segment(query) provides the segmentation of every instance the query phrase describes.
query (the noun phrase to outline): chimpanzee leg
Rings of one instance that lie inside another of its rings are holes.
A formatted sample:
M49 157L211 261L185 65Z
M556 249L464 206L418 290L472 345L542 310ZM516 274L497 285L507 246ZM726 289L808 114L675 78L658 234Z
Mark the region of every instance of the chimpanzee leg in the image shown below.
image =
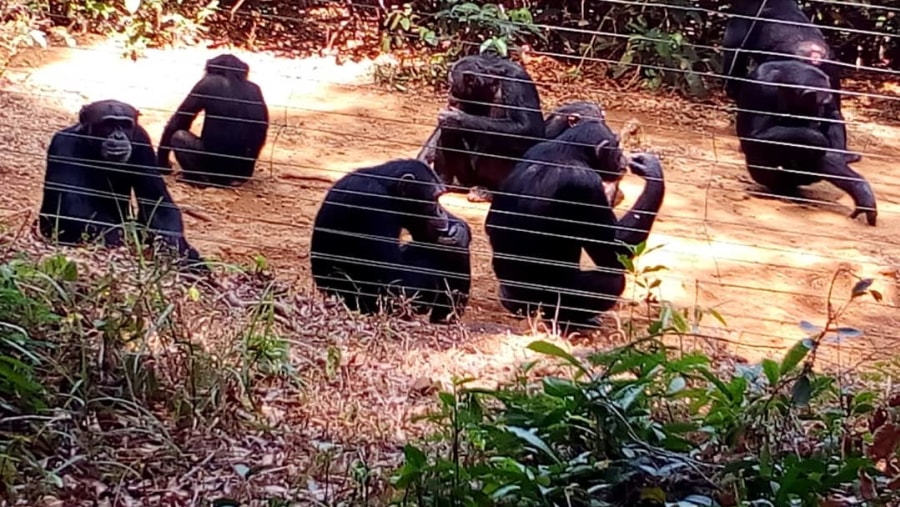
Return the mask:
M525 287L517 283L512 286L507 283L500 285L500 302L509 312L529 314L541 307L545 319L549 320L556 319L562 327L596 327L597 314L607 311L614 307L625 286L625 276L621 273L611 273L599 271L572 271L570 276L555 278L554 287L558 290L550 290Z
M206 163L208 157L205 153L205 148L201 139L190 132L186 130L179 130L172 136L171 141L175 157L182 169L181 180L188 183L197 184L205 186L211 181L207 173L209 170Z
M869 183L859 174L850 168L843 154L832 152L822 158L820 170L824 179L849 194L853 199L855 208L850 217L855 219L858 215L865 213L868 224L874 226L877 218L876 199Z

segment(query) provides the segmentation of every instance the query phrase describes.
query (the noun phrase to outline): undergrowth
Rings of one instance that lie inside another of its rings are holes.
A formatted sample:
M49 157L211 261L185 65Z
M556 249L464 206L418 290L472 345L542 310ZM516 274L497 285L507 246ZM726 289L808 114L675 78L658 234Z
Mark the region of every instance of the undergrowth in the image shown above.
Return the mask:
M495 388L473 387L474 378L457 379L449 391L438 393L438 408L419 419L435 431L394 443L403 455L373 457L359 445L372 435L342 435L329 441L307 437L289 414L273 424L267 413L277 410L314 417L316 406L301 406L305 393L351 380L346 348L319 335L357 328L347 338L388 342L397 324L383 317L316 322L310 305L288 308L293 300L260 260L246 271L229 265L217 280L188 278L160 259L145 260L131 252L32 251L2 236L0 252L0 505L84 505L129 494L132 505L215 505L590 506L693 506L896 505L899 500L900 399L889 387L898 367L889 361L863 376L821 371L815 364L822 348L863 334L843 323L847 309L860 297L882 298L867 279L857 281L843 302L833 293L838 281L854 276L844 269L834 274L821 324L799 323L808 335L783 354L751 365L717 358L672 344L697 332L704 313L723 319L711 309L678 309L652 296L661 266L645 266L641 256L653 250L641 245L627 266L652 319L640 326L634 313L623 326L629 345L577 355L550 341L536 340L527 348L545 358L525 363L514 378ZM305 340L324 339L298 357L288 332ZM198 471L205 467L225 475L212 479Z
M758 364L719 364L700 352L671 347L666 338L691 334L688 312L664 312L626 346L578 358L547 341L534 341L528 348L560 363L564 376L530 375L538 361L525 364L516 382L494 389L466 387L475 379L458 379L451 390L439 394L439 408L426 417L439 429L423 442L405 445L405 462L392 478L398 493L393 504L405 506L680 506L795 506L896 505L900 498L898 397L891 394L889 375L871 376L867 385L848 375L821 373L814 368L818 351L824 344L860 336L859 330L837 324L852 301L867 294L880 300L880 293L870 289L871 280L858 280L844 304L836 305L830 290L824 326L800 322L808 337L796 343L781 359L766 359ZM839 270L831 284L841 276L851 275Z
M194 465L192 440L220 441L222 435L238 434L249 424L259 428L260 422L252 416L259 385L270 385L273 379L297 380L272 314L274 284L261 273L236 273L244 288L243 309L231 315L209 315L218 309L215 300L229 297L229 291L210 281L183 277L162 257L147 261L126 255L102 262L88 256L80 261L59 253L25 253L19 241L3 245L0 261L0 505L31 505L34 498L67 498L65 505L103 493L79 489L139 482L150 474L177 474Z

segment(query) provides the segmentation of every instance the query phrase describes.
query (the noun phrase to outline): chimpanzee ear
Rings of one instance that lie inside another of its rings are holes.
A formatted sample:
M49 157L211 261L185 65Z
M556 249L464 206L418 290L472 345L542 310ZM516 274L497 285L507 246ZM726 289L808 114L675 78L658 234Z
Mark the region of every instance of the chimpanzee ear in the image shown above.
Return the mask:
M601 158L604 154L604 152L606 148L610 143L611 142L607 139L602 141L595 147L595 153L598 158Z
M416 179L415 175L412 173L405 173L401 175L398 181L398 193L402 196L407 196L414 195L415 191Z
M579 114L570 114L567 118L568 124L570 128L574 127L579 123L581 119L581 115Z

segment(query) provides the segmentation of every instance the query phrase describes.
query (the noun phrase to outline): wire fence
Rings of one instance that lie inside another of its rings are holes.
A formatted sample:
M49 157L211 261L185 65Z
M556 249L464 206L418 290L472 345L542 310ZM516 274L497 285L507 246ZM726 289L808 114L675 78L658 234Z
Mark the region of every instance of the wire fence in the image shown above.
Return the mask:
M814 286L838 268L849 265L873 279L887 297L881 302L861 301L849 315L877 348L893 342L898 313L894 293L898 242L892 229L897 211L893 140L900 131L896 125L879 125L883 137L876 148L861 149L856 136L872 124L857 114L858 119L845 119L849 148L825 146L826 153L861 153L863 160L854 164L873 188L878 204L879 224L873 228L840 217L849 213L836 195L817 188L789 198L746 182L746 162L732 125L727 134L703 124L689 131L677 124L644 125L650 151L661 154L666 195L650 233L649 244L662 245L650 260L671 269L655 273L678 306L715 306L730 322L731 336L740 336L741 345L765 350L774 341L794 337L798 321L824 315L827 287ZM190 216L206 216L204 221L187 220L186 238L204 254L228 246L280 254L285 268L308 272L310 238L317 208L325 198L328 180L338 181L348 170L321 154L351 146L377 144L382 162L413 157L426 140L409 133L434 128L443 97L436 97L416 118L383 105L378 114L363 117L324 101L317 107L295 103L293 90L267 103L270 114L268 139L259 158L256 172L242 192L276 197L301 216L229 209L224 215L215 200L223 191L179 192L173 204L137 197L142 204L177 207ZM472 263L470 309L479 309L471 319L492 320L510 316L498 303L497 280L490 265L492 258L536 263L575 272L576 264L539 255L547 247L535 248L535 256L494 253L481 226L489 206L442 198L450 212L461 215L473 230L471 246L423 244L426 249L471 253ZM618 249L614 233L623 229L618 223L599 224L587 219L556 219L560 233L544 232L532 224L553 218L507 209L521 224L517 230L543 236L548 244L575 240L589 250L594 245ZM89 89L103 89L109 98L158 93L157 88L134 77L110 87L107 74L85 72L76 82L58 83L49 91L4 88L7 97L36 103ZM389 96L376 85L339 83L307 74L280 72L271 64L261 73L251 62L250 77L267 95L267 87L293 88L297 83ZM399 264L371 258L371 251L349 251L322 257L360 266L379 265L393 270L455 278L460 274L442 267ZM165 75L159 77L184 89L183 94L165 99L177 104L201 75L204 61L167 60ZM45 150L4 147L6 159L28 167L30 178L39 183L48 158ZM538 279L527 287L577 297L631 301L631 289L619 294L592 293ZM47 140L66 125L44 123L38 127L23 125L14 117L0 126L3 131ZM376 206L347 202L372 195L363 187L356 190L330 189L333 195L342 195L339 206L384 217L390 212ZM175 109L155 106L159 98L133 104L156 130L162 126L156 119L172 115ZM727 115L773 113L768 109L741 108L731 100L727 105L693 104L699 110ZM311 136L329 140L310 157L296 156L305 149L303 143L281 146L284 136ZM508 111L539 112L543 118L555 109L544 97L540 108L480 102L500 116ZM56 183L51 187L70 196L116 196L92 186ZM582 83L582 100L643 95L603 90L601 83ZM324 227L325 233L389 245L398 239ZM178 188L171 177L159 175L157 167L132 164L119 165L112 171L151 174L164 179L170 189ZM615 132L622 128L629 113L602 103L605 121ZM525 166L534 162L526 156L507 156L454 147L453 152L477 157L489 155ZM787 112L772 115L791 125L837 121ZM3 212L16 213L40 197L36 195L16 195ZM841 96L895 101L897 96L842 89ZM633 202L641 186L655 180L638 181L626 176L628 199ZM803 144L769 139L770 150L787 151ZM818 168L772 168L787 173L821 176ZM540 93L549 95L556 82L533 78ZM527 193L506 192L493 188L494 197L540 198ZM560 144L565 141L506 134L505 138ZM594 272L624 274L622 265L601 265ZM68 161L88 170L102 167L93 160ZM613 229L590 237L561 231ZM570 167L572 160L539 161L547 167ZM579 32L598 37L623 37L618 34L584 29ZM71 48L91 57L105 50L91 47ZM697 146L670 145L692 136L698 140ZM832 92L831 88L793 84L793 88ZM381 130L389 125L404 130L402 138ZM608 204L586 202L580 209L609 208ZM8 76L31 71L13 65L7 69ZM871 67L864 69L893 76L897 71ZM843 64L844 78L861 67ZM350 132L341 124L348 119L358 120ZM403 196L388 195L380 202L401 201ZM585 57L587 63L621 63ZM379 163L362 159L357 167L369 167ZM703 325L697 331L713 333L716 327ZM629 212L624 206L614 210L620 218ZM465 192L469 188L450 184L452 191ZM416 106L424 106L422 98L409 97ZM547 31L573 29L539 25ZM567 55L537 52L541 56L560 57ZM768 56L791 57L784 53L767 52ZM320 126L301 121L313 117ZM545 197L550 203L568 201ZM151 135L155 149L160 138ZM614 0L628 5L646 4ZM285 230L297 237L284 238ZM440 289L420 288L423 293Z

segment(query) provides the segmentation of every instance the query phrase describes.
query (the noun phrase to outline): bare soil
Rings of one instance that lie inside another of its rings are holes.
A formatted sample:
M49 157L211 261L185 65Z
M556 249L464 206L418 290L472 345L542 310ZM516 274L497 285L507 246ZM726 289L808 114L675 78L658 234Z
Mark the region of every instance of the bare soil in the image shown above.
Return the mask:
M602 84L588 80L574 92L551 82L542 87L545 110L571 98L596 99L607 108L609 123L618 131L628 122L640 124L641 135L630 143L662 154L669 192L649 243L664 246L647 257L645 265L662 264L670 269L660 273L662 297L680 307L713 307L727 319L727 329L705 319L701 330L750 360L777 354L803 335L797 324L802 319L822 324L832 272L845 266L860 276L873 277L884 301L859 301L842 322L865 330L865 337L842 346L861 359L877 357L897 343L897 276L900 187L896 173L900 125L871 122L865 98L845 103L851 147L864 153L864 160L854 166L870 180L879 200L879 225L873 228L847 218L852 204L849 198L825 183L804 189L803 200L764 197L747 176L728 113L716 107L656 96L603 91ZM273 121L255 180L240 189L196 189L168 180L175 202L193 212L185 216L188 237L205 256L244 263L261 253L280 277L310 288L308 248L312 220L330 183L348 171L396 158L414 156L432 129L444 99L434 94L390 92L372 83L370 62L336 64L327 59L290 60L264 54L233 51L251 64L251 78L262 86ZM141 123L157 141L166 120L201 74L204 61L218 52L204 49L151 50L137 63L120 57L120 51L108 43L94 46L27 52L16 57L3 77L0 177L6 190L0 198L0 216L37 212L47 144L53 132L74 122L80 105L109 97L127 101L141 109ZM504 330L525 331L528 323L511 319L499 305L483 225L488 205L468 203L462 193L443 197L447 207L469 221L473 229L473 292L464 325L486 339ZM630 174L623 185L622 211L632 204L643 186ZM842 277L835 298L843 301L853 281ZM622 314L635 307L622 304Z

